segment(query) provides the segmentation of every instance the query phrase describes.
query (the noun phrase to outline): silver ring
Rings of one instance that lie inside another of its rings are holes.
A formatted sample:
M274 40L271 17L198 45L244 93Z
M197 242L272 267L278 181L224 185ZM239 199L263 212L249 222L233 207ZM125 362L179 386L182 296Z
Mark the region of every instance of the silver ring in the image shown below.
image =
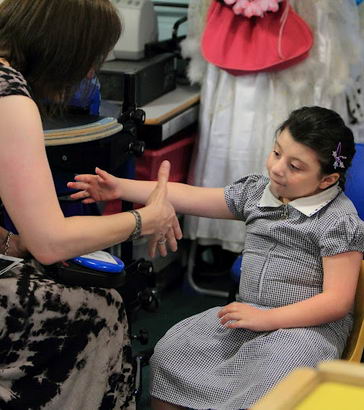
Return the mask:
M157 241L158 245L165 245L166 241L166 238L164 237L162 238Z

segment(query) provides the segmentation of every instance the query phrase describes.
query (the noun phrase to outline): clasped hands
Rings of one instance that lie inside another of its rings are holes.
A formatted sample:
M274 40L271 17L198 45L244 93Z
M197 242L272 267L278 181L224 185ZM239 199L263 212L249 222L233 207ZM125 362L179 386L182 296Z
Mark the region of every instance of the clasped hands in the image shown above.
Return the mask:
M167 256L167 247L172 251L177 251L177 240L182 238L182 232L174 209L168 198L168 193L167 186L170 170L170 165L169 161L163 161L158 172L158 180L156 185L145 202L145 205L148 210L149 220L152 220L152 230L148 245L149 256L154 257L157 250L161 256ZM70 195L73 200L82 200L83 203L88 204L101 201L108 201L123 198L124 194L122 184L122 180L110 174L103 170L96 168L96 175L86 174L77 175L74 182L69 182L66 186L79 191ZM142 227L144 222L142 217Z

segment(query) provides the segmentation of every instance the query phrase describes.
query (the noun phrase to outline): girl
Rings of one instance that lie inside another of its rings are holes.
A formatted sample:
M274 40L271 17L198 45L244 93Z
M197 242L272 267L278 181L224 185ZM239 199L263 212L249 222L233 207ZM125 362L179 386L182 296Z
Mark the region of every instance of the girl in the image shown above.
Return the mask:
M363 36L360 32L358 8L352 0L290 0L289 4L309 25L314 35L314 44L307 59L285 70L266 72L260 71L239 76L235 76L203 59L200 48L201 34L204 30L207 9L216 0L189 0L188 25L187 38L182 45L184 56L190 58L189 77L192 82L201 82L201 90L199 126L199 138L195 146L195 157L191 172L190 179L194 185L209 187L219 187L224 186L249 173L265 174L264 163L272 144L271 130L275 128L286 119L291 111L302 106L313 105L323 106L337 111L345 121L349 120L347 105L347 94L351 94L357 76L364 71ZM237 253L243 248L245 225L237 222L190 217L184 219L184 235L188 238L201 240L206 245L220 244L224 249ZM267 51L256 49L258 55ZM221 28L216 26L217 31Z
M273 150L270 154L266 164L269 177L250 174L224 189L195 187L168 183L168 196L177 211L206 217L242 220L247 224L247 236L244 251L238 300L226 306L214 308L186 319L171 328L157 344L151 363L152 380L151 385L153 409L178 409L182 408L232 410L251 407L255 402L293 369L300 366L315 366L319 361L340 358L352 325L352 308L360 266L364 249L364 224L358 217L353 205L343 192L346 172L356 151L352 133L337 113L321 107L304 107L292 112L287 120L279 127ZM74 198L89 197L86 202L120 196L142 203L155 184L151 182L119 180L98 169L97 176L78 176L78 182L68 184L83 191L74 194Z
M22 248L27 248L38 262L49 264L110 246L141 234L167 234L172 248L176 247L175 235L180 235L174 209L166 198L166 182L168 178L168 167L161 169L160 182L148 201L148 205L136 212L128 212L107 216L82 216L65 218L60 208L46 155L39 106L41 101L66 105L68 99L83 79L100 65L113 47L121 32L120 17L109 0L3 0L0 6L0 197L20 235ZM118 291L93 288L85 289L63 286L44 276L36 263L26 264L22 270L16 268L0 280L0 366L1 370L0 393L0 409L127 409L135 407L133 395L133 376L130 344L124 307ZM12 236L1 231L2 252L17 254Z

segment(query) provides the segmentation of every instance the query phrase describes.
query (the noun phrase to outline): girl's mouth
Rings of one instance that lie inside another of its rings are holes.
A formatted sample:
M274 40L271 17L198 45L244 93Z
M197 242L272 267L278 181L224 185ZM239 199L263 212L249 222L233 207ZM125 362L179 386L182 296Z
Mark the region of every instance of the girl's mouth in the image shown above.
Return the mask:
M284 185L284 184L277 181L273 179L271 179L273 183L274 182L277 186L278 185L283 187Z

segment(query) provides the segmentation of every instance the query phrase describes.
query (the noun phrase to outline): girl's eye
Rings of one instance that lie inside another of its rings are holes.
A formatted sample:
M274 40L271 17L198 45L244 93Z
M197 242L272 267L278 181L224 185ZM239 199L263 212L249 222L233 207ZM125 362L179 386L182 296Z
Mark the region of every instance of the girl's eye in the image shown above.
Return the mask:
M274 150L273 149L273 154L278 157L280 155L279 152L278 152Z
M290 164L291 169L295 170L299 170L299 168L293 164Z

